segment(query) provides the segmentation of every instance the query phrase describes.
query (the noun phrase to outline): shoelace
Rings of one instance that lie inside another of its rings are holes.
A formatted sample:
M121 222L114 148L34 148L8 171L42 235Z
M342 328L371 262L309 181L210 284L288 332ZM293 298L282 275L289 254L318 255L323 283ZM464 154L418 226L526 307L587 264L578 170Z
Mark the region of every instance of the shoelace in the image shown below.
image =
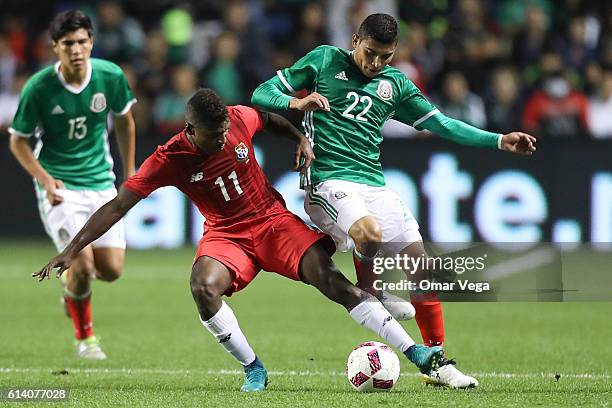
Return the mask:
M247 380L247 382L252 383L256 382L259 383L263 383L265 380L265 372L264 370L259 368L249 370L246 374Z
M455 359L451 359L443 358L438 361L438 368L439 368L446 365L456 365L456 363Z
M98 337L96 337L94 341L84 343L86 349L89 350L101 350L101 345L100 338Z

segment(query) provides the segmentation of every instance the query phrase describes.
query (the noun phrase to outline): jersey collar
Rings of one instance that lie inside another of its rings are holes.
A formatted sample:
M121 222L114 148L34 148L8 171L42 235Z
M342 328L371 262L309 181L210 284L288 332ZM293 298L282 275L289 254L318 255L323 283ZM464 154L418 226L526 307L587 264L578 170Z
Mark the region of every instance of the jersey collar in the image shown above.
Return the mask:
M87 62L87 69L85 78L83 82L79 87L75 87L67 83L60 70L60 60L56 63L54 68L59 80L64 87L70 92L74 94L78 94L82 92L88 85L91 79L92 73L92 67L91 62L89 59Z

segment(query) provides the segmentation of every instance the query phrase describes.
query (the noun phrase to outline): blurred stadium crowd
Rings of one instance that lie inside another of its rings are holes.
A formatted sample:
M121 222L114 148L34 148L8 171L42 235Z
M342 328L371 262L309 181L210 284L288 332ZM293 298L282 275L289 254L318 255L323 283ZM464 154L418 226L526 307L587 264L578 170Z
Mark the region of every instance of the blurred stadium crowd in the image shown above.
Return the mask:
M274 75L277 69L288 66L320 43L349 48L351 35L365 16L373 12L385 12L397 16L401 23L401 37L393 64L407 75L447 115L493 131L526 130L542 138L612 138L612 2L581 0L356 0L318 1L296 0L209 0L181 2L171 0L76 2L47 2L3 0L0 22L0 132L5 134L17 106L20 88L31 73L55 61L46 27L55 12L78 7L95 19L94 56L108 59L122 66L139 101L134 108L138 136L162 140L183 127L183 108L188 97L200 86L213 87L229 104L250 103L250 96L256 85ZM383 129L385 136L409 137L425 136L408 127L392 121Z

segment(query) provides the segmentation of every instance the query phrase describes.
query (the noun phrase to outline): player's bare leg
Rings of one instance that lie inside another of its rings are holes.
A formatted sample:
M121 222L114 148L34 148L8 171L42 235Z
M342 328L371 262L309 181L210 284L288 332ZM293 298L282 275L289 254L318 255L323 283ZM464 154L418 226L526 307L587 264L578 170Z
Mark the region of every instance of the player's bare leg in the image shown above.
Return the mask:
M435 292L429 292L425 293L411 293L411 300L416 310L416 320L425 344L431 347L439 346L443 344L444 340L444 327L442 311L442 306ZM478 381L474 378L464 374L456 368L453 360L442 359L440 367L425 377L425 382L429 384L447 386L454 388L469 388L478 386ZM426 259L427 255L422 241L418 241L410 245L400 252L400 254L415 258ZM426 279L432 274L421 268L413 273L409 278Z
M65 271L64 301L69 315L73 322L78 357L87 359L100 360L106 359L106 355L102 350L97 339L94 335L91 311L91 278L95 273L94 255L90 245L80 252L72 264L69 270Z
M124 268L125 249L121 248L108 247L108 248L93 248L95 268L95 278L106 282L113 282L122 276Z
M428 347L416 344L411 337L376 298L352 284L336 267L324 247L320 243L316 243L305 252L300 262L299 275L303 282L314 286L329 299L344 306L352 318L361 325L371 330L404 353L408 359L416 365L422 373L429 374L438 367L438 360L443 357L443 347Z
M355 243L354 261L357 277L357 286L377 297L391 314L398 320L407 320L412 319L415 315L415 309L408 301L384 291L374 290L374 280L378 278L373 271L373 260L380 246L382 239L382 232L380 227L376 220L373 216L369 215L355 221L348 231L349 235Z
M245 372L245 382L240 390L248 392L265 390L268 382L267 372L263 365L254 352L240 328L237 320L232 310L222 299L223 294L229 289L233 281L233 274L224 264L210 257L202 256L197 260L192 269L190 284L192 295L197 306L202 324L219 342L224 348L244 366Z

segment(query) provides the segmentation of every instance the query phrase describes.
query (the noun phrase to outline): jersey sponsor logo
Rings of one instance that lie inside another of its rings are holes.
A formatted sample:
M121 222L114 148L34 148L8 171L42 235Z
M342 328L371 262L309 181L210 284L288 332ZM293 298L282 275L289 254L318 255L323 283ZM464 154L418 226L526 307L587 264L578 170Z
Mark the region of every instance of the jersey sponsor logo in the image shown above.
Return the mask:
M334 78L346 81L348 81L348 79L346 75L345 71L341 71L341 72L335 75Z
M203 172L199 172L192 175L190 181L191 183L199 181L203 179Z
M344 192L342 191L338 191L334 193L334 197L339 200L346 197L348 195Z
M62 106L56 105L51 111L52 116L53 115L62 114L64 113L64 110L60 107Z
M105 95L102 93L95 93L92 97L90 107L91 111L95 113L99 113L104 111L106 109L107 105Z
M235 147L236 156L236 160L239 162L243 162L245 163L249 161L248 154L249 154L249 150L247 146L242 142Z
M390 82L385 80L381 80L378 85L376 93L382 99L386 101L391 99L393 95L392 86Z

